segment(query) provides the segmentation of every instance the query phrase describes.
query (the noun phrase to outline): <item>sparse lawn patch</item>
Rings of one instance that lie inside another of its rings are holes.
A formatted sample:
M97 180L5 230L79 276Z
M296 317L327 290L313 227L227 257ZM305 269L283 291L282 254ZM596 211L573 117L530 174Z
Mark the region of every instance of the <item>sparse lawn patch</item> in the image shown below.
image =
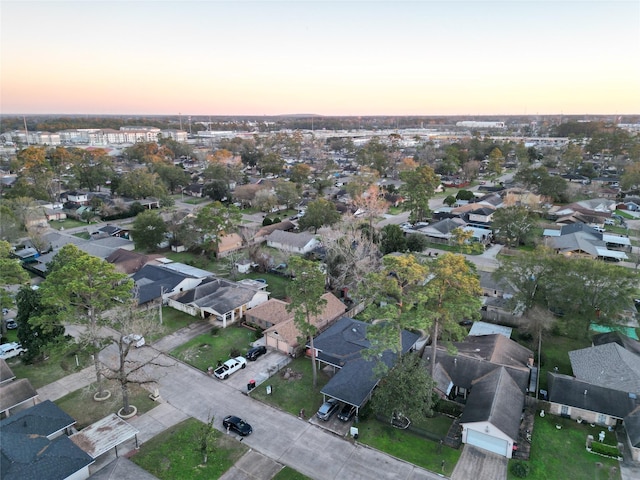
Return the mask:
M218 361L223 362L232 356L244 355L250 347L250 343L256 340L256 332L239 326L233 326L225 329L218 329L216 335L206 334L201 335L193 339L170 352L171 355L184 361L201 370L206 372L208 367L217 365Z
M188 419L158 435L141 446L140 450L131 458L132 461L161 480L215 479L220 477L239 460L247 450L246 446L236 440L232 436L216 431L216 445L209 457L207 464L202 464L202 455L198 450L198 436L202 423L195 419Z
M532 440L530 466L532 471L527 478L531 480L554 480L562 478L571 479L604 478L620 479L619 463L612 459L596 455L586 451L586 436L591 433L597 441L599 432L603 430L601 426L592 427L587 424L579 424L573 420L547 415L543 418L536 414ZM606 432L605 442L616 444L615 434L611 432ZM513 480L517 478L511 472L509 467L508 479ZM557 429L555 425L560 425L562 429ZM611 471L612 466L616 468L615 472ZM514 460L510 460L510 467ZM599 462L602 466L596 466Z
M320 391L330 378L327 374L318 370L318 385L316 389L313 388L312 369L310 358L296 358L285 367L251 392L251 396L268 404L276 406L285 411L297 416L302 408L307 418L313 416L324 400ZM267 396L266 385L272 385L272 394ZM284 377L288 369L291 373L288 378Z
M436 442L426 439L407 430L398 429L372 418L368 418L356 425L359 429L359 437L358 441L411 463L435 472L450 476L461 454L461 450L456 450ZM444 468L441 467L444 460Z
M290 468L285 466L282 470L275 475L272 480L311 480L310 478Z
M92 384L86 387L75 391L55 401L58 406L77 421L76 428L79 430L103 418L112 413L117 413L122 407L122 399L120 385L114 381L107 384L107 389L111 391L111 396L107 401L97 402L93 400L93 396L97 389L96 385ZM130 384L130 404L135 406L138 410L138 415L148 411L157 405L154 401L149 398L149 391L136 384Z
M191 325L192 323L203 322L202 318L192 316L170 307L163 307L162 312L162 322L161 331L157 334L152 336L151 341L153 341L168 335L180 329Z
M78 232L73 234L73 236L86 240L89 240L91 236L88 232L84 231L86 232Z

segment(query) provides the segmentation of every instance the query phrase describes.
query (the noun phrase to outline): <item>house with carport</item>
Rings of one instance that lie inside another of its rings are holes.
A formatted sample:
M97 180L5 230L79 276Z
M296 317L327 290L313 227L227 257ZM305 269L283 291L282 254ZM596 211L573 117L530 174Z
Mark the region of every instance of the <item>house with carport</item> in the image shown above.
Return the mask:
M361 355L364 350L370 348L371 344L367 337L367 330L370 324L347 317L342 317L314 339L314 352L311 352L318 364L319 368L328 370L332 375L330 379L321 390L324 398L333 398L343 403L355 406L358 412L370 399L375 388L382 377L374 372L378 359L367 360ZM404 330L401 335L402 347L402 354L414 350L420 335ZM388 367L393 367L398 355L387 349L380 358Z

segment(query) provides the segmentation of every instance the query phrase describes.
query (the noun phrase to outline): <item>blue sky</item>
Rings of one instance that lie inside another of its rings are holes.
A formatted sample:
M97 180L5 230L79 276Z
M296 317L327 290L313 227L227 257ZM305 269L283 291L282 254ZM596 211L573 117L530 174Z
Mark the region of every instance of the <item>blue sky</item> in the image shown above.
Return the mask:
M134 113L227 115L234 114L257 115L312 113L327 115L570 114L640 114L640 2L634 1L367 1L77 1L2 1L0 14L1 108L3 113Z

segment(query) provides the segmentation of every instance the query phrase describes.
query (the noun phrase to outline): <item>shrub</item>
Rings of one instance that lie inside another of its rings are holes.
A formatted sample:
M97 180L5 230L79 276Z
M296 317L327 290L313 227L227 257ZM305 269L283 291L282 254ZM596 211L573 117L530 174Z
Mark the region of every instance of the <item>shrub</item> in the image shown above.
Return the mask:
M619 457L619 451L617 446L608 445L606 444L594 441L591 445L592 452L600 454L606 456L615 458Z
M273 223L271 219L267 217L265 217L262 222L262 226L268 226L273 224L271 223Z
M280 223L282 221L279 216L278 218L277 216L273 218L272 223L273 224Z
M232 348L230 352L230 358L234 358L242 355L242 354L239 349L235 348Z
M211 329L210 334L213 336L217 336L220 332L220 328L222 327L217 326L213 326Z
M439 400L434 408L435 411L443 414L451 416L456 417L462 414L462 406L453 402L445 400Z
M515 477L520 478L525 478L529 476L530 472L530 465L522 461L513 461L511 468L511 472Z

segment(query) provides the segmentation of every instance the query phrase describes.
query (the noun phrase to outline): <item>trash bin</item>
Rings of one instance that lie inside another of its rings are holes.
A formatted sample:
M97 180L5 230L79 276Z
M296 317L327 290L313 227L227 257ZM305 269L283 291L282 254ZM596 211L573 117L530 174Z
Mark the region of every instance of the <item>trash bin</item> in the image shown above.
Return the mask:
M248 391L252 391L256 386L256 384L255 380L250 380L247 385L247 387Z

